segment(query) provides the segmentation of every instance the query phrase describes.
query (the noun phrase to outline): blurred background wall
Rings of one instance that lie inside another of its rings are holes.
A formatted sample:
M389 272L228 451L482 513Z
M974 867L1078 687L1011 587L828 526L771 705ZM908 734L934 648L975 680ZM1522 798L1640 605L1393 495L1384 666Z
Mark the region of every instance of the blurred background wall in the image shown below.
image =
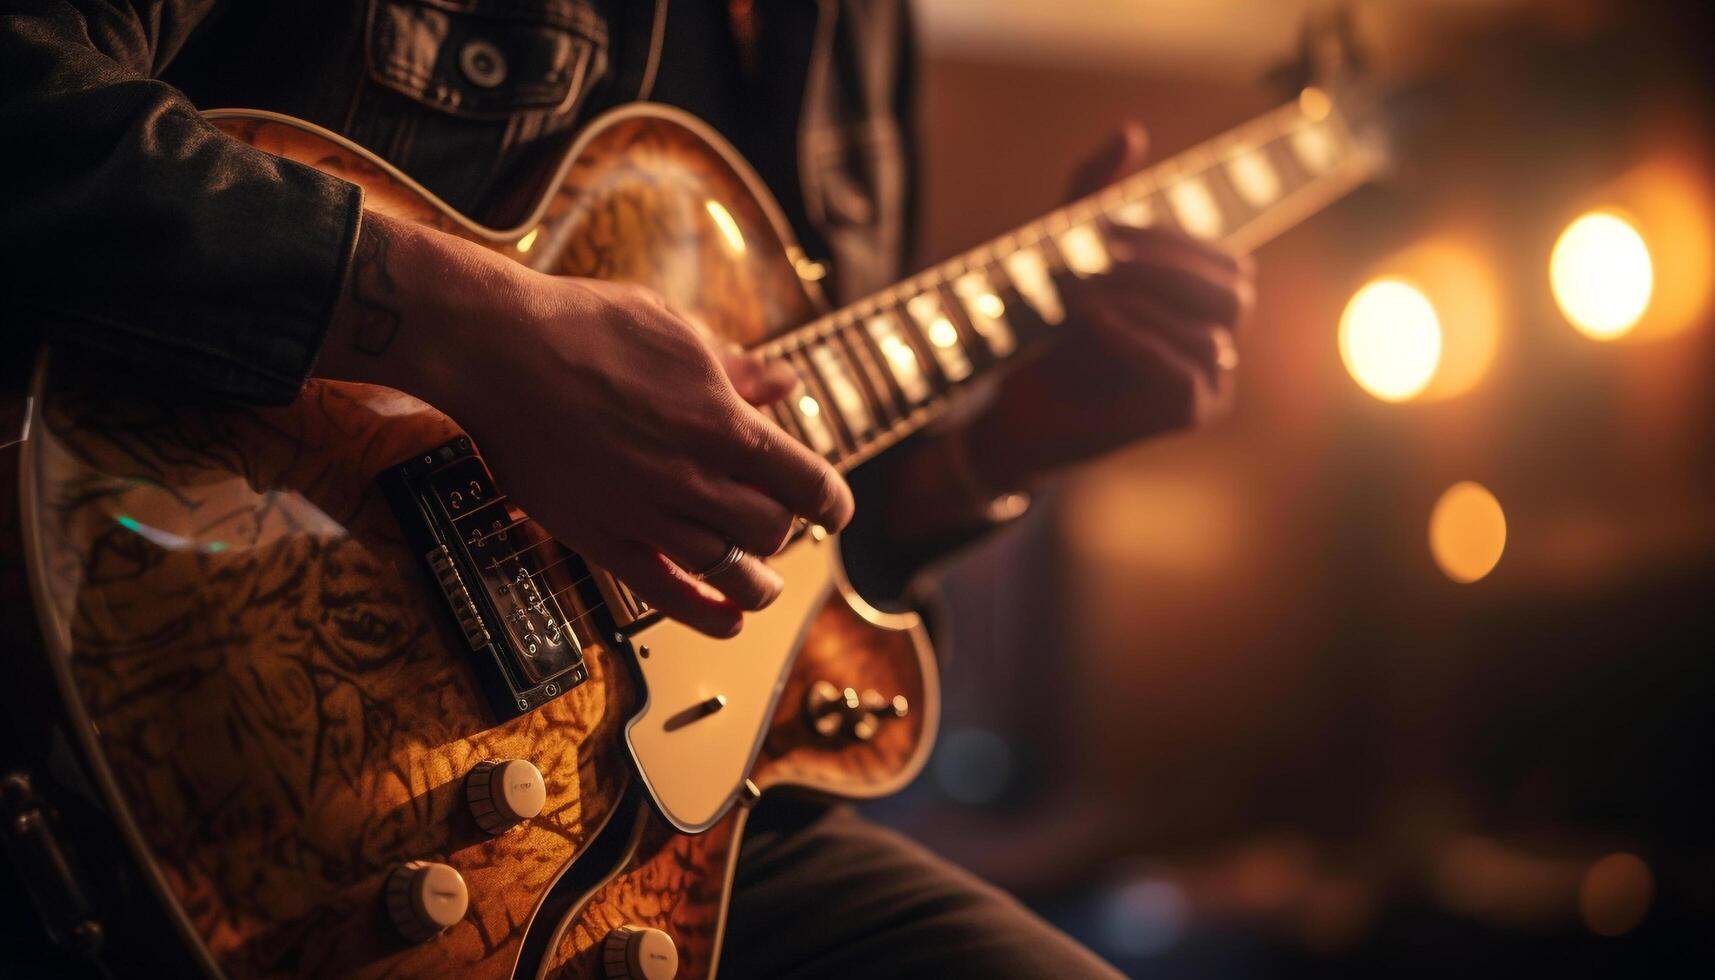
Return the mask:
M1696 47L1708 4L1503 0L1379 0L1349 5L1374 75L1434 90L1437 116L1398 145L1396 174L1259 252L1259 312L1242 343L1240 399L1230 417L1203 431L1142 445L1070 474L1020 523L949 571L947 709L941 744L923 779L874 813L1010 889L1136 976L1276 976L1344 970L1404 974L1676 975L1715 967L1711 695L1715 695L1715 360L1708 302L1714 258L1707 55ZM1058 204L1071 168L1127 117L1146 123L1158 156L1184 148L1289 98L1305 20L1330 8L1309 0L933 0L920 4L926 262L948 255ZM1411 346L1412 309L1384 308L1367 352L1340 341L1349 302L1377 278L1406 283L1431 307L1438 358ZM1563 232L1589 211L1621 218L1647 251L1641 286L1631 238L1601 239L1558 298L1549 271ZM1635 324L1574 328L1581 287L1598 306L1645 296Z

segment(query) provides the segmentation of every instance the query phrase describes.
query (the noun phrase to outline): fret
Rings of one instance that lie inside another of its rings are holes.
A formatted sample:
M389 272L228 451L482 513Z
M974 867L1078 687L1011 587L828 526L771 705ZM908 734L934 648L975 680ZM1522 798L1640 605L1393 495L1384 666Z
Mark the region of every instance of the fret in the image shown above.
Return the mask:
M1108 249L1099 232L1091 224L1077 224L1055 237L1055 243L1069 271L1081 279L1106 273L1112 266L1112 259Z
M966 272L953 281L952 288L973 331L983 338L993 356L997 358L1007 357L1017 348L1016 338L1006 317L1006 307L985 272L979 269Z
M1282 178L1268 158L1265 147L1242 147L1228 161L1226 171L1227 176L1240 198L1253 209L1261 210L1275 203L1282 194Z
M1031 318L1015 319L1027 307L1048 326L1061 323L1067 315L1055 279L1061 271L1082 278L1108 272L1115 260L1113 236L1124 229L1171 228L1239 250L1255 247L1329 203L1361 181L1373 163L1324 95L1306 92L1306 100L1285 106L947 261L916 278L883 291L773 341L761 349L773 356L789 350L803 383L786 406L776 406L780 424L848 470L910 435L950 401L935 395L1018 351Z
M909 415L909 407L901 404L895 397L888 373L881 366L879 354L873 346L860 320L853 320L846 323L836 334L858 366L863 388L869 395L872 408L879 423L884 426L892 420Z
M973 366L966 353L957 327L944 313L937 289L911 297L906 304L907 311L922 335L928 342L928 346L936 360L944 377L951 383L963 381L973 373Z
M1190 174L1182 177L1166 189L1166 196L1179 225L1188 235L1206 240L1217 240L1227 228L1227 223L1214 197L1201 174Z
M1106 216L1109 222L1118 226L1136 229L1146 228L1155 224L1157 212L1149 197L1142 197L1131 200L1125 200L1108 209Z
M803 351L798 350L784 358L793 368L799 379L799 385L789 399L810 440L808 444L820 454L826 456L837 450L843 452L845 447L840 444L836 421L827 410L829 399Z
M788 398L787 403L806 436L804 443L821 455L828 456L839 448L830 423L823 410L820 402L809 390L801 379Z
M1295 129L1288 138L1295 157L1310 175L1318 176L1333 168L1338 159L1339 148L1327 120L1305 122Z
M781 403L775 403L767 406L765 412L780 428L797 441L808 444L809 440L808 435L797 422L796 414Z
M822 385L839 414L854 444L860 444L875 426L875 420L854 376L852 366L836 345L829 341L809 346L806 351L812 368L822 381Z
M1045 323L1055 325L1062 323L1066 315L1062 301L1055 285L1046 259L1036 246L1024 245L1006 256L1001 262L1014 287Z
M1286 135L1282 135L1259 148L1258 152L1268 163L1279 178L1283 191L1270 206L1275 206L1304 186L1314 181L1316 177L1297 158Z
M1224 219L1224 227L1220 237L1222 241L1236 229L1244 226L1257 215L1266 211L1268 206L1258 206L1251 203L1234 181L1232 163L1250 150L1247 145L1234 143L1223 149L1221 162L1204 172L1204 184Z
M908 403L915 405L924 402L932 392L917 352L903 333L899 321L892 313L883 312L866 320L866 329L893 381Z

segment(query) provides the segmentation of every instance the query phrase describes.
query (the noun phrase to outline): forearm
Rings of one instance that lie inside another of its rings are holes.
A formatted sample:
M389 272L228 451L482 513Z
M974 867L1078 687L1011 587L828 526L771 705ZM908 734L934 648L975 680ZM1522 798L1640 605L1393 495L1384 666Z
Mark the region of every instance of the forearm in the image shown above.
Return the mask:
M195 24L196 4L185 3L170 17L137 16L130 6L48 0L21 0L0 11L0 132L6 133L7 180L0 187L0 283L11 321L39 337L102 351L163 382L240 400L267 402L292 398L312 362L343 274L358 220L360 193L355 186L301 165L270 156L219 133L176 90L147 76Z

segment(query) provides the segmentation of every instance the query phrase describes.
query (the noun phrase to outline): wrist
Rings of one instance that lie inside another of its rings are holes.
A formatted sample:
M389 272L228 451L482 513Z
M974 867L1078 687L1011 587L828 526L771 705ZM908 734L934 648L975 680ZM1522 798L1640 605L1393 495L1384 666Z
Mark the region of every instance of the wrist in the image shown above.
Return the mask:
M315 371L318 376L395 387L456 415L465 373L485 347L479 337L493 335L483 327L521 317L527 271L481 247L448 234L365 211L354 255Z

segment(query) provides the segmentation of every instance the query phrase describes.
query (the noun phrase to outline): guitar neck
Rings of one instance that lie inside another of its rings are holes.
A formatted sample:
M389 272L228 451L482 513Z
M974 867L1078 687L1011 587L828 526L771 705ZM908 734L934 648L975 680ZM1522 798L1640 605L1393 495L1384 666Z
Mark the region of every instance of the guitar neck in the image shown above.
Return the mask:
M959 391L1016 357L1022 349L1053 336L1066 315L1055 280L1100 275L1112 265L1111 236L1120 229L1165 226L1238 252L1248 252L1312 215L1372 176L1377 158L1356 136L1336 107L1319 91L1309 89L1303 97L903 281L763 344L757 353L792 365L801 381L791 398L770 408L777 423L846 472L920 430L944 411Z

